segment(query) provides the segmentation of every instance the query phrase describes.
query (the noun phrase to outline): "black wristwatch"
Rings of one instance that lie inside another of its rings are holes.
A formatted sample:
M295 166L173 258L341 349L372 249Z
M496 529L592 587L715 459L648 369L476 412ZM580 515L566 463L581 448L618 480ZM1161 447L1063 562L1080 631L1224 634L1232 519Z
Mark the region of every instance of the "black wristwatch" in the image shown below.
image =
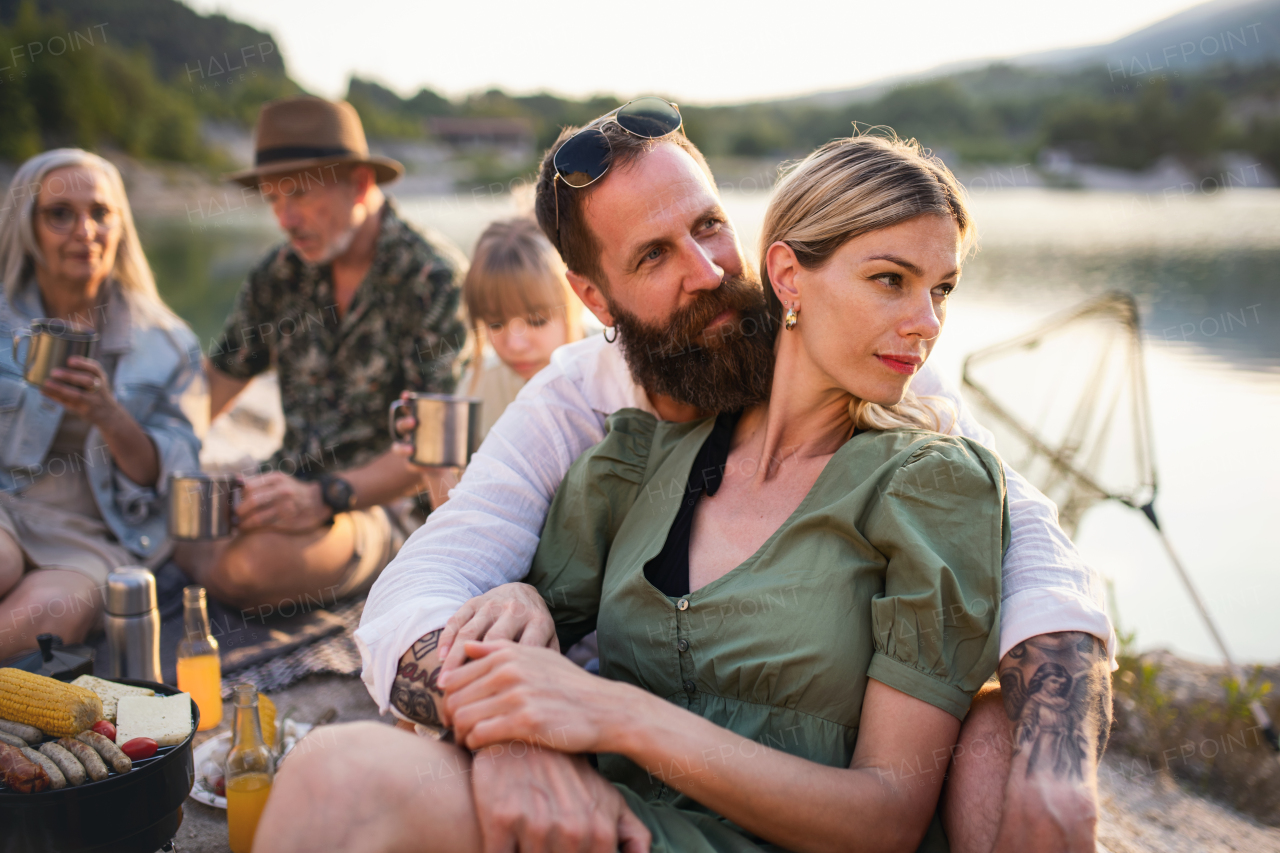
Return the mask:
M335 475L321 475L317 481L320 485L322 501L337 514L349 511L354 506L356 496L353 488L349 482Z

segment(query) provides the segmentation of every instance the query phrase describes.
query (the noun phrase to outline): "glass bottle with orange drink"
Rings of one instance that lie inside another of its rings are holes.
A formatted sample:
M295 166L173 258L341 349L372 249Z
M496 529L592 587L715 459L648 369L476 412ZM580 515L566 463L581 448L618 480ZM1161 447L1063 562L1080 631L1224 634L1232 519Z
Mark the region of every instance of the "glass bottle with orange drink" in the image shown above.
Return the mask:
M236 686L234 696L234 739L226 760L225 777L230 850L234 853L251 853L253 842L260 816L269 796L274 776L274 757L271 748L264 742L259 713L259 699L255 685L242 683Z
M212 635L207 611L206 590L200 586L186 586L184 590L184 621L185 633L177 648L177 681L179 690L189 693L201 712L199 730L203 731L216 727L221 721L223 714L221 691L221 671L218 644Z

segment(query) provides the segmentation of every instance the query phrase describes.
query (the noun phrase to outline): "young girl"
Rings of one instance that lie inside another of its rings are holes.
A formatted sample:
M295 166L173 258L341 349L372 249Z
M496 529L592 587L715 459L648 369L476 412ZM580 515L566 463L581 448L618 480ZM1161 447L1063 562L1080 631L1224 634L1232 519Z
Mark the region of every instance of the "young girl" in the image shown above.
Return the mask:
M515 218L492 222L481 235L474 250L471 265L463 283L463 299L473 327L477 350L471 367L459 385L459 393L483 399L481 435L482 439L528 379L549 364L552 352L559 346L582 338L581 304L569 285L562 260L532 219ZM492 353L487 352L486 343L492 345Z

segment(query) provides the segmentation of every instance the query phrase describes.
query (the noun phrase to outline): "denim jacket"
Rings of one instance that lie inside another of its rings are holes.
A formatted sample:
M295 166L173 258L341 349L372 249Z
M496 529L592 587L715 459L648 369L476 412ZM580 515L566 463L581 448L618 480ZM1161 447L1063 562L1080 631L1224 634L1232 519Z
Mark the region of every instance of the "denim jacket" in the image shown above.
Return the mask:
M117 467L98 428L88 430L83 461L96 503L108 528L125 548L144 560L155 555L167 541L167 481L171 472L198 470L200 442L180 404L186 392L203 389L204 379L199 341L185 324L166 329L138 318L114 281L110 281L105 311L108 323L98 324L102 335L95 352L99 360L114 355L117 359L111 386L117 401L151 438L157 450L160 474L154 487L144 487L132 481ZM12 304L0 288L0 429L0 492L21 493L45 472L44 465L65 409L22 379L22 366L15 361L10 343L15 332L28 327L32 320L45 315L37 283L30 281L18 290Z

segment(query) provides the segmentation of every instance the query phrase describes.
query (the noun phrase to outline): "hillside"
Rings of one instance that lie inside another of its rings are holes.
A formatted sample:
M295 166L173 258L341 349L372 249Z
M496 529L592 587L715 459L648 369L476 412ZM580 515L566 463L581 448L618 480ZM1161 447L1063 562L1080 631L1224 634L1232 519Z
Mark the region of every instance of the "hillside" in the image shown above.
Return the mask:
M1110 43L951 63L917 73L878 81L854 88L826 91L781 101L785 103L829 107L874 100L897 86L962 75L990 67L1012 66L1066 75L1088 67L1101 68L1111 83L1156 71L1196 72L1219 64L1254 65L1280 61L1280 0L1214 0L1181 12ZM1172 50L1166 59L1165 49Z
M192 72L191 79L199 79L201 63L208 70L210 58L236 57L243 63L242 49L249 48L250 63L273 75L284 76L284 61L272 35L219 14L203 16L175 0L34 0L33 9L43 17L61 17L69 29L84 29L103 22L107 25L104 32L108 41L129 51L144 50L161 79L173 81L187 79L188 69ZM0 25L10 25L16 20L24 0L0 0Z
M17 161L47 148L62 145L116 149L141 158L200 164L214 168L226 164L204 143L203 124L210 119L250 125L262 101L301 90L285 75L283 58L272 36L220 15L202 16L173 0L0 0L0 137L0 160Z
M1051 158L1141 172L1171 157L1191 174L1214 175L1226 160L1244 156L1280 174L1280 0L1217 0L1172 16L1112 43L942 68L915 77L797 99L726 106L685 106L686 133L710 156L776 161L801 155L830 138L849 134L852 124L892 126L901 136L916 137L957 164L1036 163ZM55 144L116 148L141 159L181 161L211 169L229 164L210 139L213 126L229 126L243 138L263 100L302 90L287 75L287 63L272 35L220 15L201 15L175 0L0 0L0 57L12 57L16 80L0 88L0 160L13 161ZM621 102L609 96L578 101L547 94L512 96L496 89L450 101L426 86L408 99L373 81L352 77L347 96L361 114L370 138L393 144L429 144L433 118L519 118L532 130L532 147L521 161L463 151L475 180L505 180L532 170L538 152L566 125L584 123ZM94 36L93 44L55 56L54 45L72 34Z

